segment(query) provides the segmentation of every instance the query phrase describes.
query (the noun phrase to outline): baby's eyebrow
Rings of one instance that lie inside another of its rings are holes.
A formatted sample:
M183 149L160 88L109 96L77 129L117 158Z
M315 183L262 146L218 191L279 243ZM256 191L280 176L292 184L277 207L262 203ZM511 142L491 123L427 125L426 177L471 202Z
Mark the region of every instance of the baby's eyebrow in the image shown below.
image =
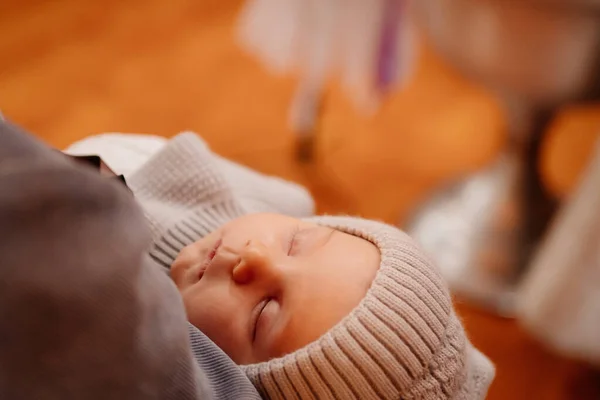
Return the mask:
M330 241L334 234L338 233L339 232L335 229L327 227L325 227L329 232L327 239L325 243L325 244Z
M314 251L322 248L327 245L333 236L337 231L334 229L327 227L318 225L301 229L297 234L298 235L307 239L306 243L301 244L305 251L309 250Z
M320 244L321 247L324 246L330 241L334 234L338 232L338 231L332 228L323 226L316 226L308 229L307 228L307 232L315 231L320 233L323 232L324 237L324 239Z

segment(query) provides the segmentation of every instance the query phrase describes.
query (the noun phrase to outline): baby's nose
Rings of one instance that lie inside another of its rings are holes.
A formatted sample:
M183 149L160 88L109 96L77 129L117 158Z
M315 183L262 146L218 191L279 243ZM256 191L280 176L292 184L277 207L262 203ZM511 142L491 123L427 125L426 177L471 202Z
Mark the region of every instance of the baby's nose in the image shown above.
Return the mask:
M253 282L262 281L268 283L273 283L280 279L280 272L273 259L268 248L261 241L249 240L241 253L240 262L234 268L232 272L233 281L239 284L248 284Z

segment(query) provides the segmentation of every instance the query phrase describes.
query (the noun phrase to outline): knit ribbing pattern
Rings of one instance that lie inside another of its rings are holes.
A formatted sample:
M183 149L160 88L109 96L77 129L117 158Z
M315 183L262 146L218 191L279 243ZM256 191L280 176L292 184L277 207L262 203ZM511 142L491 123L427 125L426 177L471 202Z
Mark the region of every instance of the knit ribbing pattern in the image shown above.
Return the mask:
M150 252L151 257L167 270L181 250L237 217L247 213L243 206L233 198L230 185L219 171L216 160L206 145L195 136L188 133L179 136L169 142L167 150L157 154L146 163L141 170L133 174L128 183L144 210L153 232L154 245Z
M354 311L320 339L287 356L267 362L243 367L253 383L262 390L263 396L273 399L295 398L308 399L439 399L452 398L466 381L466 336L453 310L449 293L439 273L408 236L395 228L376 222L348 217L316 217L313 221L368 240L381 250L381 267L365 298Z

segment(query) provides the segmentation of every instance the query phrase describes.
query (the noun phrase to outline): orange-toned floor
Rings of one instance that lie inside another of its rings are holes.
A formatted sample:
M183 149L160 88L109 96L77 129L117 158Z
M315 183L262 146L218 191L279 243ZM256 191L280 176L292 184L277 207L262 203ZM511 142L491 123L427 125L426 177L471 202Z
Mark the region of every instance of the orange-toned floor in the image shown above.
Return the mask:
M271 76L235 46L233 27L240 1L226 0L117 1L37 0L5 0L0 3L0 109L7 116L58 148L92 133L111 131L150 133L169 136L187 128L201 133L216 151L265 172L276 174L307 184L314 193L321 211L353 213L397 223L441 181L475 170L493 160L503 144L505 128L502 112L493 98L482 89L463 80L429 51L422 52L414 80L401 92L393 94L374 117L357 114L334 82L328 90L316 146L316 159L310 166L297 163L293 156L293 137L286 125L286 111L295 84L292 78ZM589 369L551 354L519 328L514 321L497 318L459 303L460 311L473 341L495 361L498 371L489 399L600 399L600 384ZM545 147L542 168L547 185L560 197L569 191L586 160L600 126L600 105L567 111L556 121Z

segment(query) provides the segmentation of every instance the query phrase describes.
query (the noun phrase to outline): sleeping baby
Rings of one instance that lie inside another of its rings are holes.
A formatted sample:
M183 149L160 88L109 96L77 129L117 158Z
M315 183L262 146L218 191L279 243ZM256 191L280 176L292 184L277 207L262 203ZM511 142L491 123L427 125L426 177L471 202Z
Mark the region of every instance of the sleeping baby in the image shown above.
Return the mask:
M167 270L182 296L189 322L212 340L240 366L265 399L483 399L494 376L493 365L471 345L453 307L448 290L435 266L411 239L397 228L378 222L349 217L314 217L312 201L304 189L279 179L262 175L226 160L211 152L200 138L190 133L182 133L163 145L148 137L114 136L95 137L74 146L70 152L98 152L116 171L125 173L127 184L144 210L153 234L151 257ZM140 144L147 140L144 150L111 162L112 150L125 142ZM140 165L119 167L119 163L137 158Z

